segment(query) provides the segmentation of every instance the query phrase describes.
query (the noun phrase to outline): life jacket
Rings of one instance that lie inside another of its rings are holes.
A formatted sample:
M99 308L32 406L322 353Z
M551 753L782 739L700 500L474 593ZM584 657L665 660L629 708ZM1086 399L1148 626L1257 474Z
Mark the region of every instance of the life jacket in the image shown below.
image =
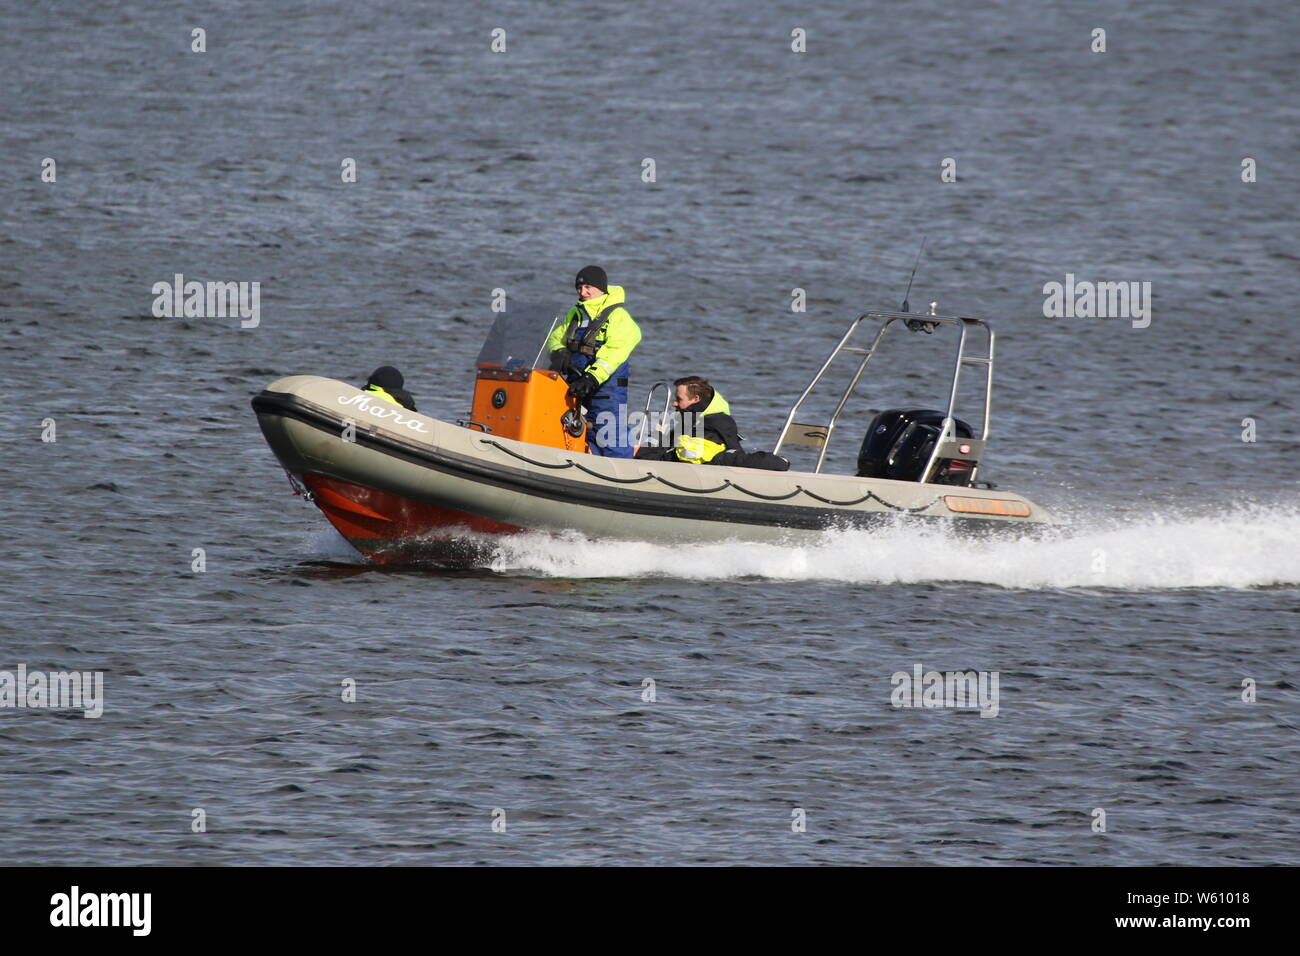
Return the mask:
M712 399L702 412L693 413L699 435L689 434L684 427L678 429L675 444L675 452L678 459L686 463L706 463L727 449L726 445L703 437L705 416L716 414L730 414L729 405L719 392L715 391Z
M624 306L622 300L607 306L591 319L589 323L581 334L579 332L584 316L580 314L583 310L579 307L572 317L564 336L564 343L571 352L580 353L590 358L594 357L598 340L613 311Z
M382 399L391 403L404 407L401 402L381 387L374 384L372 384L361 390L375 394Z

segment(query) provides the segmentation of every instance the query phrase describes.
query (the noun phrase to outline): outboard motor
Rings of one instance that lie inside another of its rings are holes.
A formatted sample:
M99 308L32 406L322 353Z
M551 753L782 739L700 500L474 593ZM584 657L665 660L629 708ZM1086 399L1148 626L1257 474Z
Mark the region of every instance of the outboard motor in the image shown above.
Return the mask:
M857 476L912 481L919 480L943 428L945 412L930 409L884 410L873 419L859 453ZM977 463L972 460L939 459L931 483L967 486ZM965 421L954 419L955 438L973 438L972 428Z

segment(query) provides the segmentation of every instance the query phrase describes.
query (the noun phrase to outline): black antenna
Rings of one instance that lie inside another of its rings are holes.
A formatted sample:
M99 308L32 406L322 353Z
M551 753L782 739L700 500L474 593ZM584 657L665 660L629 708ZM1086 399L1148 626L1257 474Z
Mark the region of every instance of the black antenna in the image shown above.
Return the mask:
M925 247L928 236L924 236L914 264L902 305L901 311L905 313L910 311L909 306L909 297L916 270Z

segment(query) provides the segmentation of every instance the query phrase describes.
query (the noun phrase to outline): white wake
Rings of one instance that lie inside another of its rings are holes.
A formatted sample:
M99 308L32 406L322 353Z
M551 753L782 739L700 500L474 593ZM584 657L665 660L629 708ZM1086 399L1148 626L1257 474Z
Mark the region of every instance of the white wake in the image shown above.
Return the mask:
M1077 523L1042 537L984 538L954 535L947 530L899 525L889 529L827 532L811 546L732 542L686 545L590 540L577 535L526 534L499 539L489 567L497 572L570 578L657 577L708 580L756 578L789 581L817 580L864 584L968 582L1023 589L1090 588L1147 589L1300 586L1300 510L1273 507L1188 516L1152 515L1104 526Z

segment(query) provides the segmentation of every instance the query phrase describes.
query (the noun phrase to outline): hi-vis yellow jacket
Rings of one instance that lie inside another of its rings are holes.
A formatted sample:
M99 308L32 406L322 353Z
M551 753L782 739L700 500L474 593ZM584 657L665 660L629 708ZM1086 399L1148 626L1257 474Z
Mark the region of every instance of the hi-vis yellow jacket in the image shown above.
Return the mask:
M641 331L624 305L625 295L623 287L612 284L605 294L574 305L550 336L547 343L547 352L568 347L571 340L577 346L584 344L578 330L582 325L596 321L602 312L609 310L603 327L596 334L592 360L586 369L596 380L598 384L604 384L620 366L627 362L633 350L641 340Z
M377 395L384 400L397 405L402 406L400 402L388 392L378 385L372 384L362 389L362 391L369 392Z

